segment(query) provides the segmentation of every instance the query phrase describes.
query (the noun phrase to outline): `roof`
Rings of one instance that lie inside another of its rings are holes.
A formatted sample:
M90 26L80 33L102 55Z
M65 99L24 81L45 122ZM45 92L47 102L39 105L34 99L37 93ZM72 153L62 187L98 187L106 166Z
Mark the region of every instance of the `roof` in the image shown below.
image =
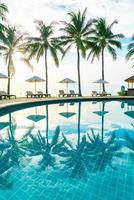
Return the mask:
M125 80L126 82L130 82L133 83L134 81L134 75L130 77Z

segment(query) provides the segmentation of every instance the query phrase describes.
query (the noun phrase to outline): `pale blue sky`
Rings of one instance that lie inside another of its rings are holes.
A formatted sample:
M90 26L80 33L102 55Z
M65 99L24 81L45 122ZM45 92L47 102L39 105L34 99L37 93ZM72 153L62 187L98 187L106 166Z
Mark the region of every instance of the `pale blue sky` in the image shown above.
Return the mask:
M16 0L5 0L4 2L8 5L10 13L8 15L8 20L13 24L19 24L24 28L22 29L32 35L36 35L37 34L33 23L34 19L41 19L48 23L52 21L68 20L66 13L71 10L77 11L79 9L83 10L86 6L88 9L87 18L100 17L106 17L108 23L112 22L115 18L120 23L115 27L114 31L123 33L127 37L123 41L123 50L118 52L118 57L117 61L113 61L109 55L106 55L106 64L105 68L106 74L105 73L106 79L111 83L107 86L109 90L119 90L120 85L124 84L123 80L129 76L133 75L132 61L126 63L124 56L126 52L126 48L131 36L134 32L134 24L133 20L134 6L134 0L84 0L86 1L80 0L22 0L24 1ZM57 82L63 78L69 77L77 81L76 61L75 54L75 49L72 50L61 63L59 69L55 67L50 57L49 60L49 83L50 91L56 93L59 86ZM43 77L45 73L43 60L40 61L39 64L33 63L35 67L34 73L31 73L18 58L18 54L16 57L16 74L12 81L12 91L15 92L14 85L18 87L24 85L22 91L18 93L20 94L24 93L28 86L25 82L25 80L34 74L36 74ZM101 67L100 63L96 60L93 65L88 61L82 59L81 66L81 77L83 85L83 89L85 93L89 93L92 89L96 89L97 86L92 84L93 81L100 78L101 74ZM3 62L1 67L1 71L6 73L6 69ZM53 89L53 85L57 86L55 90ZM57 30L56 35L60 33ZM117 84L118 88L115 89ZM45 88L41 85L42 89ZM30 86L31 90L32 88L31 84Z

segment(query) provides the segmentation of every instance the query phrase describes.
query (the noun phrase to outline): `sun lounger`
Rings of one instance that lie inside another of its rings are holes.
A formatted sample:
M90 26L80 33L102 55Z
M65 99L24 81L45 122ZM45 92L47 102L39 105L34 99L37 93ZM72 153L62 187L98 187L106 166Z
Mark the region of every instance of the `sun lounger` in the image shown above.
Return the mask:
M38 93L39 97L51 97L51 94L46 94L41 91L36 92Z
M92 96L98 97L96 96L101 96L101 94L99 93L96 92L98 91L92 91Z
M70 95L73 96L79 96L79 94L77 92L76 94L74 90L70 90Z
M26 97L29 98L29 97L32 98L37 98L35 97L39 98L39 95L37 94L35 94L31 91L26 91Z
M63 91L65 90L59 90L59 92L58 96L61 97L66 97L64 96L69 97L72 95L70 94L68 94Z
M104 96L111 96L111 94L106 92L98 93L96 92L98 91L92 91L92 96L97 96L95 97L99 96L101 97Z
M101 96L111 96L111 93L103 92L102 92Z
M0 97L1 101L3 99L9 98L10 100L13 96L16 100L16 95L11 95L13 94L10 95L8 94L4 91L0 91Z

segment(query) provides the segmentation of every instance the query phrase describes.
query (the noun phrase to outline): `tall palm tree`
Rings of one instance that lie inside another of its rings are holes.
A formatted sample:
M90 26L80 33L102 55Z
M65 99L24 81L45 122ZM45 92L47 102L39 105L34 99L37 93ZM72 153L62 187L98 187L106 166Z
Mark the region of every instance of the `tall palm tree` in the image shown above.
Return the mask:
M27 41L24 46L24 52L28 54L28 59L31 60L32 58L36 58L37 62L39 61L42 56L44 56L45 68L46 90L46 94L48 94L48 53L50 52L52 57L54 61L56 66L59 66L59 62L57 52L57 50L61 50L61 49L57 44L56 40L54 37L54 23L49 24L51 25L47 25L42 21L38 21L36 20L35 22L37 26L36 27L39 33L39 36L37 37L29 37L28 36Z
M3 57L7 66L8 76L7 94L10 94L10 82L12 77L15 73L14 56L15 54L19 52L22 53L21 47L22 47L23 40L25 35L24 33L20 34L18 30L15 27L9 26L5 29L3 36L4 37L0 37L1 44L0 45L0 50L1 54ZM28 65L28 61L26 62L26 60L23 55L24 62L25 61ZM30 63L29 66L31 67Z
M88 37L89 42L89 46L90 52L88 56L88 59L91 55L92 57L92 63L95 57L101 58L102 66L102 80L106 79L105 78L104 69L104 65L105 51L107 50L113 58L115 60L117 57L116 49L121 49L122 47L121 42L118 40L124 37L124 35L122 34L114 34L112 30L113 26L118 23L117 20L113 21L111 24L107 25L106 20L103 18L99 18L94 24L94 25L91 31L92 35L91 37ZM103 92L105 92L105 85L103 82Z
M129 60L130 59L134 59L134 34L131 38L131 42L128 46L128 51L126 55L126 59Z
M62 22L64 26L64 27L60 29L65 32L65 35L59 37L60 43L62 45L66 48L65 49L63 56L64 57L67 52L73 47L71 46L75 46L77 54L77 62L78 80L78 90L79 96L82 96L81 87L80 67L80 54L84 59L86 55L86 45L87 41L86 38L88 34L89 36L90 31L90 27L92 23L91 21L86 21L86 13L87 9L86 8L82 14L79 10L77 13L73 12L69 12L68 14L70 17L70 21L69 23L65 21Z

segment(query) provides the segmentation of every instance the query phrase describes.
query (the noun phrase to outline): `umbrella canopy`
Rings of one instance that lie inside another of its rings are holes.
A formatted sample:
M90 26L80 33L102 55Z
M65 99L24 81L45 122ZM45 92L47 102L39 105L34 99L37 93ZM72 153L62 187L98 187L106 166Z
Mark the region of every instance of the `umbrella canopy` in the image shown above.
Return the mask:
M100 84L99 91L101 94L101 86L102 84L106 84L110 83L102 79L99 79L93 82L94 83Z
M108 83L108 82L102 79L99 79L93 82L94 83L104 84L102 83L106 84Z
M62 112L58 114L66 118L69 118L76 114L75 112L69 112L68 109L68 104L67 102L66 112Z
M44 82L45 80L37 76L34 76L30 78L25 81L32 83L34 82L35 84L35 94L36 92L36 83L39 82Z
M28 118L26 119L28 119L34 122L37 122L47 117L44 115L30 115L26 117Z
M95 111L92 113L99 115L97 116L102 116L108 113L108 111Z
M131 118L134 118L134 111L126 111L128 112L124 112L124 114Z
M37 122L47 117L44 115L38 115L37 107L35 107L35 114L33 115L26 116L28 117L26 118L34 122Z
M5 79L9 77L1 73L0 74L0 79Z
M68 84L75 83L77 83L75 81L69 78L66 78L58 82L61 83L67 84L67 91L66 91L68 94Z
M62 112L58 114L60 114L60 115L66 118L69 118L76 114L75 112Z
M9 127L9 122L0 122L0 130L1 130L7 127L8 125Z

